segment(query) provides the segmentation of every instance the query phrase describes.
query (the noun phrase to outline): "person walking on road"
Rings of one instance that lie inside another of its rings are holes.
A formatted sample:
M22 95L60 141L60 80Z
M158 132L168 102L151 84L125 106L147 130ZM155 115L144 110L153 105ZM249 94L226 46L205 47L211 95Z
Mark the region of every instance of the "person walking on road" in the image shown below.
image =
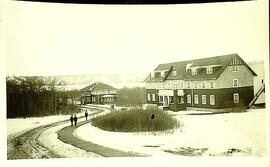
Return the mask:
M87 122L88 113L86 109L85 113L85 117Z
M77 125L77 121L78 119L76 115L74 117L74 121L75 127Z
M73 123L74 119L72 114L70 118L71 126L73 126Z

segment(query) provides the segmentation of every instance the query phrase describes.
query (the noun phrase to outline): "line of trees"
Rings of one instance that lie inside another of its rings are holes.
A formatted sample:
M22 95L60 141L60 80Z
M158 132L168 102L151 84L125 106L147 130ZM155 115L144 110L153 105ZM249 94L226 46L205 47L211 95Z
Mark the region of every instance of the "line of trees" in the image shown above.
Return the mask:
M137 87L131 88L123 87L125 88L118 89L117 92L117 99L116 103L117 105L126 106L137 106L139 107L146 102L146 93L145 88L141 87Z
M44 116L48 115L63 114L68 114L79 111L78 107L75 105L74 100L75 98L80 97L80 92L75 90L71 91L68 91L57 89L56 80L48 81L48 82L43 80L42 77L6 77L7 103L7 118L23 117Z

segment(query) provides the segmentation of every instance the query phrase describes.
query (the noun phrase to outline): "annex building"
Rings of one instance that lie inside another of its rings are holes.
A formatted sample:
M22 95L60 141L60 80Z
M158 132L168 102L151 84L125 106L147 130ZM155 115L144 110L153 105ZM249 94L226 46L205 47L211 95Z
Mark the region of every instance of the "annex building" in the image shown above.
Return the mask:
M110 104L115 102L116 101L117 89L111 86L100 82L97 82L87 86L80 90L81 94L81 104Z
M221 56L185 61L163 64L159 64L149 75L145 80L146 84L147 107L157 107L163 109L170 109L175 111L182 110L195 110L230 111L236 108L245 108L249 106L249 104L254 98L253 79L256 74L238 54L230 54Z

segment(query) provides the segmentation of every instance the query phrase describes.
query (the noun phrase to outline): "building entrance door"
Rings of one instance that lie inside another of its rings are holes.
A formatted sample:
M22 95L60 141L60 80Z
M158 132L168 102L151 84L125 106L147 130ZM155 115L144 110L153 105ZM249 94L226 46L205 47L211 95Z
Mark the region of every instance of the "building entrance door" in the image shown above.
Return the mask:
M167 107L169 103L169 99L168 96L164 96L164 104L162 104L166 107Z

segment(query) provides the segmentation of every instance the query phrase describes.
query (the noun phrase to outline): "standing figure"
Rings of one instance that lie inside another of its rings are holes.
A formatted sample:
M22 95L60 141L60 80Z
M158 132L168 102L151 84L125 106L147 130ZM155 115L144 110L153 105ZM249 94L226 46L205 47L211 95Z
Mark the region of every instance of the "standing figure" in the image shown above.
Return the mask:
M88 113L86 109L85 116L87 122Z
M75 114L74 119L74 123L76 127L77 124L77 116Z
M72 114L70 118L71 126L73 126L73 123L74 119Z

